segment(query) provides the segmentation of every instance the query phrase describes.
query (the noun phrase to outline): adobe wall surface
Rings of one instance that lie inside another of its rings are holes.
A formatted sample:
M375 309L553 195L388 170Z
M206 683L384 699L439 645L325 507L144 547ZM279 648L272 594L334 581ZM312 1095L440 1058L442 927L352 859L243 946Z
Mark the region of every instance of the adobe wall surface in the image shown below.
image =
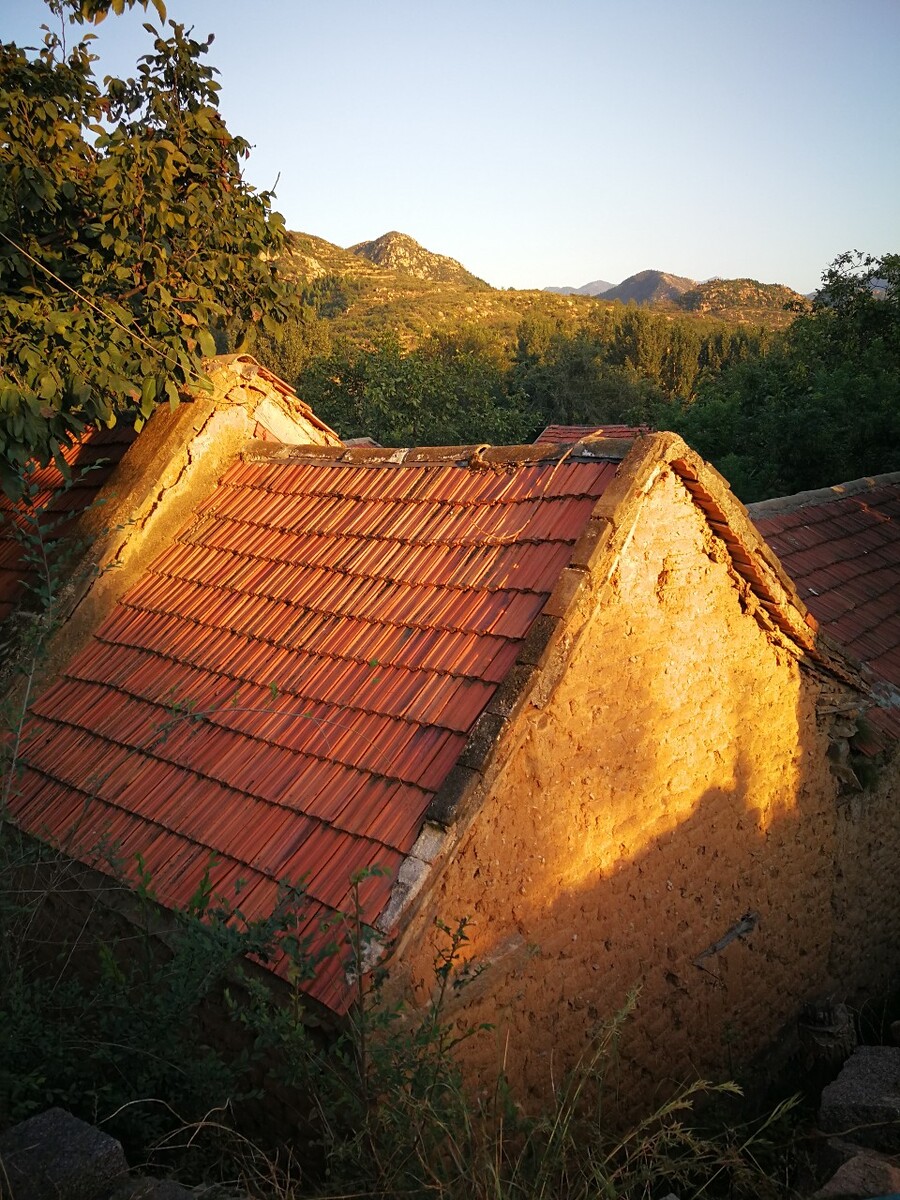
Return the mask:
M491 1022L495 1029L464 1044L464 1059L488 1082L502 1063L519 1097L544 1097L584 1049L593 1030L620 1008L633 985L642 988L637 1010L625 1027L622 1046L623 1084L646 1099L669 1079L728 1073L773 1039L782 1024L829 981L833 860L837 835L833 783L815 707L818 686L742 607L741 591L720 544L676 477L666 468L641 507L634 531L555 691L540 711L532 706L518 720L513 751L408 937L407 958L414 1000L424 1002L431 988L432 918L472 917L470 952L484 971L457 1002L466 1021ZM752 932L733 936L749 914Z
M868 997L900 989L900 797L900 749L895 749L892 758L876 769L865 790L842 798L837 807L835 876L833 906L835 920L831 970L842 986L844 995L860 1007ZM870 1011L863 1014L870 1027L878 1025L883 1013Z

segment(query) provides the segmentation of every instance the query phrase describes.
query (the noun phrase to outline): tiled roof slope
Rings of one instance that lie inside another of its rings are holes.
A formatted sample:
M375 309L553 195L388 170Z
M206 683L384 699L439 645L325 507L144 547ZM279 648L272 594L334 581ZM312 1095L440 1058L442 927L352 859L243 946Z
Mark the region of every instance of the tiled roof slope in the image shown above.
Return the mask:
M33 471L28 479L30 495L15 504L0 490L0 624L4 621L21 599L26 585L35 583L35 574L24 561L24 548L14 529L14 525L32 535L36 534L38 522L48 543L67 535L75 518L92 504L137 435L132 425L120 423L111 429L90 429L62 453L71 471L71 478L67 480L55 464Z
M644 425L634 426L619 424L607 424L605 425L548 425L537 437L534 444L570 444L578 442L588 437L599 437L615 439L632 439L650 432L649 426Z
M884 686L875 690L883 704L869 713L872 723L894 737L900 737L900 474L892 474L751 505L749 514L796 584L799 593L826 632L852 656L866 665Z
M305 931L322 944L321 923L349 904L349 877L376 864L394 874L416 840L429 804L466 745L467 735L509 670L616 468L618 459L518 448L491 464L477 448L466 463L447 461L447 452L321 451L309 448L236 462L197 511L195 518L124 598L94 638L32 709L21 787L11 806L20 824L88 859L98 840L115 843L124 861L140 851L161 902L175 906L188 900L214 851L213 883L227 892L241 879L240 908L249 918L271 909L279 880L305 878L310 905ZM348 1002L342 965L333 957L322 968L309 992L336 1011ZM365 920L374 921L391 894L391 877L372 874L361 889Z

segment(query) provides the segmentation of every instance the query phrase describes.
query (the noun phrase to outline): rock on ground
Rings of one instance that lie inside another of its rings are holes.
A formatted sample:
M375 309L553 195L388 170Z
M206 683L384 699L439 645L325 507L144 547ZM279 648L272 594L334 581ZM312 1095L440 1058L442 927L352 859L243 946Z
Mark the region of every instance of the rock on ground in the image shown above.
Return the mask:
M829 1182L815 1194L812 1200L863 1200L900 1194L900 1165L877 1152L862 1150L841 1166Z
M900 1152L900 1048L883 1046L859 1046L847 1061L837 1079L823 1090L818 1124L824 1132L852 1138L855 1143L890 1152Z
M107 1195L126 1174L128 1167L121 1145L117 1140L59 1108L54 1108L20 1123L0 1136L0 1161L11 1200L96 1200Z

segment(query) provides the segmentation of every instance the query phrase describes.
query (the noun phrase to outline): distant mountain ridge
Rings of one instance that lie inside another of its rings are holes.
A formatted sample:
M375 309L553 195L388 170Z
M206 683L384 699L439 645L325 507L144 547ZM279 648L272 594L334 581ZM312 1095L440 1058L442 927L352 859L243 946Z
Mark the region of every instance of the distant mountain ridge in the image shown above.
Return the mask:
M604 299L648 305L677 302L680 295L698 286L696 281L686 277L682 277L658 270L644 270L631 276L604 294Z
M806 298L782 284L764 284L752 279L728 279L714 278L702 282L656 270L645 270L632 275L618 285L604 285L602 291L593 291L594 283L579 289L564 287L547 287L544 291L562 295L583 294L601 296L605 300L651 306L675 307L687 312L710 314L785 309L800 311L807 307Z
M437 330L470 327L498 330L511 339L523 320L547 320L560 329L574 330L590 318L597 306L608 308L613 300L636 303L697 319L780 328L787 326L808 302L789 289L747 281L710 280L703 284L660 271L643 271L611 289L604 280L595 280L579 288L529 289L493 288L454 259L431 252L407 235L394 231L344 249L317 236L298 232L288 234L281 261L285 275L303 289L314 288L320 280L335 304L328 332L369 344L389 329L406 349L418 345Z
M610 282L602 280L594 280L578 288L566 286L560 287L549 286L542 289L543 291L562 295L580 295L595 296L602 295L615 286Z

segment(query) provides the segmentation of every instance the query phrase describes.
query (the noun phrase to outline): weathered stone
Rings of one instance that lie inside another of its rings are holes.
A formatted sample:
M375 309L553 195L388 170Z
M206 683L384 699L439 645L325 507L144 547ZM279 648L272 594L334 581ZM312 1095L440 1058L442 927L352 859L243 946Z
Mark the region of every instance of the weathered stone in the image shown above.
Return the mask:
M0 1136L0 1156L11 1200L102 1200L126 1174L128 1168L121 1145L117 1140L59 1108L54 1108L18 1124Z
M900 1048L881 1046L861 1046L856 1049L835 1081L827 1086L822 1093L819 1122L823 1132L849 1135L858 1144L888 1151L900 1151Z
M830 1181L814 1195L813 1200L866 1200L873 1197L886 1197L900 1194L900 1166L894 1161L874 1151L869 1150L859 1152L840 1167Z

